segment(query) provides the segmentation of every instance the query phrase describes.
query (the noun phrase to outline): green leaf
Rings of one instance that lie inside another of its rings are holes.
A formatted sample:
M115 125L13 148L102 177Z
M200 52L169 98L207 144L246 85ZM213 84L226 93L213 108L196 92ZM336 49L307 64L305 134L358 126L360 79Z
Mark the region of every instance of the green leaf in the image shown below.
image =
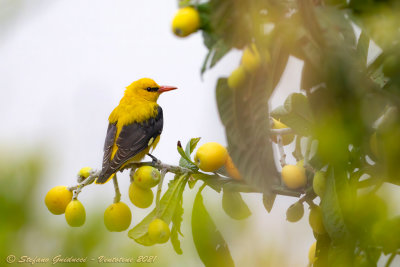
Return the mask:
M220 176L217 174L211 175L203 173L195 173L197 174L192 174L192 175L196 180L199 179L203 181L210 187L214 190L219 193L223 189L227 191L238 192L258 192L256 189L244 183L244 182Z
M248 207L242 198L240 193L238 192L232 192L224 190L223 193L222 202L222 206L227 215L234 219L239 220L245 219L249 217L251 213Z
M263 196L263 204L268 213L270 213L272 209L276 198L276 194L268 193L264 193Z
M219 266L224 267L235 266L227 244L207 211L203 203L203 198L201 194L202 187L196 195L192 212L192 233L195 246L200 258L206 267L212 267Z
M199 137L197 138L192 138L187 144L185 150L186 156L187 154L190 158L190 156L196 147L201 138Z
M203 63L201 70L201 74L202 74L209 68L211 68L215 66L218 62L220 60L229 52L231 48L225 44L223 40L220 39L216 41L213 39L208 39L204 38L204 42L208 44L205 45L210 48Z
M219 180L220 176L215 174L216 175L212 175L201 173L195 173L197 174L192 174L192 175L196 180L199 179L203 181L209 186L216 191L219 192L221 191L223 185L223 181Z
M362 31L358 41L357 48L358 57L363 65L366 66L367 64L368 51L369 47L370 40L368 36L365 31Z
M321 202L321 207L323 215L323 222L326 230L333 242L338 244L340 243L347 242L350 238L350 234L345 223L345 217L346 208L348 209L352 204L349 196L347 191L348 189L348 184L346 174L338 172L334 173L333 168L329 168L326 179L326 187L324 196Z
M156 208L151 212L139 223L128 232L128 236L133 239L138 243L145 246L150 246L155 243L149 238L148 233L148 227L151 222L156 218L160 218L168 224L170 223L177 207L179 202L179 200L182 196L188 177L187 175L182 175L177 177L168 184L169 188L163 196L160 201L158 209Z
M311 131L314 119L307 97L302 94L298 93L294 93L289 95L285 101L284 105L277 108L271 112L271 116L278 119L291 128L299 135L307 136L311 134Z
M212 56L209 68L211 68L215 66L219 60L220 60L229 52L231 48L225 44L222 40L220 40L213 46L214 52Z
M194 178L192 174L191 178L189 178L188 183L189 188L192 189L193 189L197 181L198 180Z
M188 156L180 145L178 145L177 148L178 151L181 156L179 163L180 166L183 167L187 168L193 171L197 171L199 169L196 164L193 163L190 158L190 155Z
M272 151L272 145L268 138L269 134L268 103L268 99L272 89L268 85L265 79L265 70L260 69L258 73L251 77L243 88L239 88L232 90L227 84L227 80L222 78L218 80L216 92L217 101L220 117L224 125L228 142L228 147L229 153L235 165L238 169L244 180L248 185L258 188L263 191L269 191L272 184L278 184L280 179L277 172Z
M209 59L211 55L213 52L213 50L209 50L203 62L201 69L201 76L207 69L207 65L209 61Z
M170 239L174 249L175 250L177 254L183 254L182 250L180 246L180 242L178 238L178 232L182 237L183 235L181 231L182 215L183 217L184 210L182 206L183 202L183 194L180 194L180 198L178 201L174 214L172 218L172 222L173 224L171 230L171 237Z

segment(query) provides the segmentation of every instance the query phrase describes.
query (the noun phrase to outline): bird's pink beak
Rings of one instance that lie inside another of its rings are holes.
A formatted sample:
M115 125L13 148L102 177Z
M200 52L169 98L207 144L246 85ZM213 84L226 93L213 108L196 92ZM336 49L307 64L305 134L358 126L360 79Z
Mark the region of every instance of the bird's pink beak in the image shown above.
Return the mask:
M161 93L173 90L178 89L177 87L171 86L160 86L158 92Z

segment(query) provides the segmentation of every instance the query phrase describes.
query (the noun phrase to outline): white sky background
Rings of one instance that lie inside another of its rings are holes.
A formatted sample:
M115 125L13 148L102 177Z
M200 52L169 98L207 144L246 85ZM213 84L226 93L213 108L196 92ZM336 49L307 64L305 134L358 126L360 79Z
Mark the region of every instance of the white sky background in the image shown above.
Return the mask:
M47 180L38 193L38 211L46 208L41 202L48 189L59 184L74 185L76 172L83 166L100 167L108 116L123 95L124 87L140 77L150 77L160 84L175 85L179 90L162 95L158 103L163 107L165 123L161 140L154 154L163 161L176 165L179 159L175 142L180 139L184 144L192 137L202 137L202 142L214 141L226 144L223 128L218 117L215 98L216 79L223 75L227 76L239 64L240 54L236 52L232 53L204 75L203 82L200 76L200 68L206 53L200 33L181 40L172 34L170 24L177 7L176 1L138 1L128 0L110 1L66 0L50 1L25 1L7 29L0 29L0 113L2 125L0 133L0 146L11 155L31 148L43 150L48 161ZM290 204L296 202L294 198L278 197L271 215L265 211L259 193L243 196L253 213L246 228L238 228L241 223L226 218L222 220L234 226L218 225L223 234L232 234L226 236L233 257L240 267L240 255L245 253L249 259L266 250L272 243L277 251L284 251L291 266L306 266L308 249L314 240L306 215L299 223L293 224L286 222L285 213ZM90 219L90 209L99 206L103 209L112 201L113 193L112 182L104 186L88 186L79 197L85 205ZM291 91L299 90L301 61L293 60L271 102L272 108L280 105ZM213 206L221 213L221 196L208 189L205 194L206 204ZM125 172L119 179L124 201L129 202L127 197L128 177ZM133 208L134 224L150 211ZM182 223L186 240L191 238L190 221L186 220ZM48 223L65 223L62 218L47 214ZM185 192L185 203L193 204L194 191ZM233 237L238 234L244 235L240 242ZM121 237L133 243L125 234ZM226 215L211 214L214 218Z

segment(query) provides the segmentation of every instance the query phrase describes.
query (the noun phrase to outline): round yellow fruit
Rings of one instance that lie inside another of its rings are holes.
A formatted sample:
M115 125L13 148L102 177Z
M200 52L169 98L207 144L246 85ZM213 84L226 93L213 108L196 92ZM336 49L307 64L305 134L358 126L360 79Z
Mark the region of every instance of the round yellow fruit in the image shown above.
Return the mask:
M200 27L200 23L201 23L199 14L198 12L195 8L191 7L186 7L179 9L175 15L173 20L172 23L172 29L175 35L176 35L180 37L185 37L197 31Z
M107 229L112 232L118 232L125 231L130 226L132 217L131 211L129 207L124 203L122 202L117 202L119 203L114 203L109 206L105 211L104 216L104 223Z
M285 165L282 169L281 173L282 179L284 183L288 188L293 189L297 189L303 187L307 184L307 179L304 168L294 165Z
M225 168L230 177L236 180L241 180L242 178L238 170L234 164L232 158L231 158L228 153L227 159L225 163Z
M247 46L243 52L241 63L245 70L249 72L250 73L252 73L258 69L261 64L261 60L260 55L256 46L253 42L251 45Z
M313 264L315 262L316 258L315 256L316 252L316 243L318 242L315 242L310 246L308 256L310 264Z
M149 225L148 229L148 233L151 240L156 243L164 243L168 241L170 236L170 230L168 225L162 220L158 218L152 221Z
M154 195L151 189L143 188L137 186L134 182L130 184L129 191L129 197L132 203L137 207L141 208L145 208L149 207L152 203L153 201Z
M208 142L199 147L196 153L195 158L195 162L202 171L209 172L213 172L217 170L224 165L228 157L228 153L226 148L218 143L214 142Z
M314 174L313 183L313 189L316 194L320 197L324 197L323 196L325 192L326 182L326 178L324 172L318 171Z
M91 167L85 167L81 169L80 170L78 173L78 177L80 177L84 179L88 178L92 169Z
M282 138L282 143L284 146L289 144L293 141L294 137L294 135L292 134L286 134L281 136ZM273 125L272 129L280 129L289 128L288 126L277 120L273 118L272 117L273 121ZM276 143L278 142L277 139L277 137L275 135L271 137L272 141Z
M57 186L48 191L48 192L45 197L45 203L47 207L50 212L56 215L59 215L64 213L68 204L72 199L73 194L72 192L68 190L66 186Z
M313 206L310 211L309 218L309 223L314 232L318 234L324 234L326 231L323 224L322 213L322 212L319 206Z
M239 88L240 87L244 84L246 77L246 72L243 66L240 66L234 70L228 78L228 86L233 89Z
M78 227L82 226L85 222L86 216L85 208L79 200L72 200L67 206L65 212L65 217L68 224L72 227Z
M161 176L160 172L155 168L151 166L143 166L136 170L136 171L134 175L134 183L140 187L147 189L151 188L155 186L159 183Z

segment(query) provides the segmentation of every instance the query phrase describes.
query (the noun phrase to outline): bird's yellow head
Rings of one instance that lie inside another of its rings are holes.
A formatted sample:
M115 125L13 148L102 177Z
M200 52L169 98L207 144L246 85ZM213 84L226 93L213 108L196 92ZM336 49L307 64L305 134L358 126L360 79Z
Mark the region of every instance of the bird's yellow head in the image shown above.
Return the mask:
M164 92L172 90L177 89L177 87L169 86L159 86L154 80L147 78L143 78L134 82L127 87L126 86L125 96L132 97L138 99L145 100L153 102L156 102L160 94Z

